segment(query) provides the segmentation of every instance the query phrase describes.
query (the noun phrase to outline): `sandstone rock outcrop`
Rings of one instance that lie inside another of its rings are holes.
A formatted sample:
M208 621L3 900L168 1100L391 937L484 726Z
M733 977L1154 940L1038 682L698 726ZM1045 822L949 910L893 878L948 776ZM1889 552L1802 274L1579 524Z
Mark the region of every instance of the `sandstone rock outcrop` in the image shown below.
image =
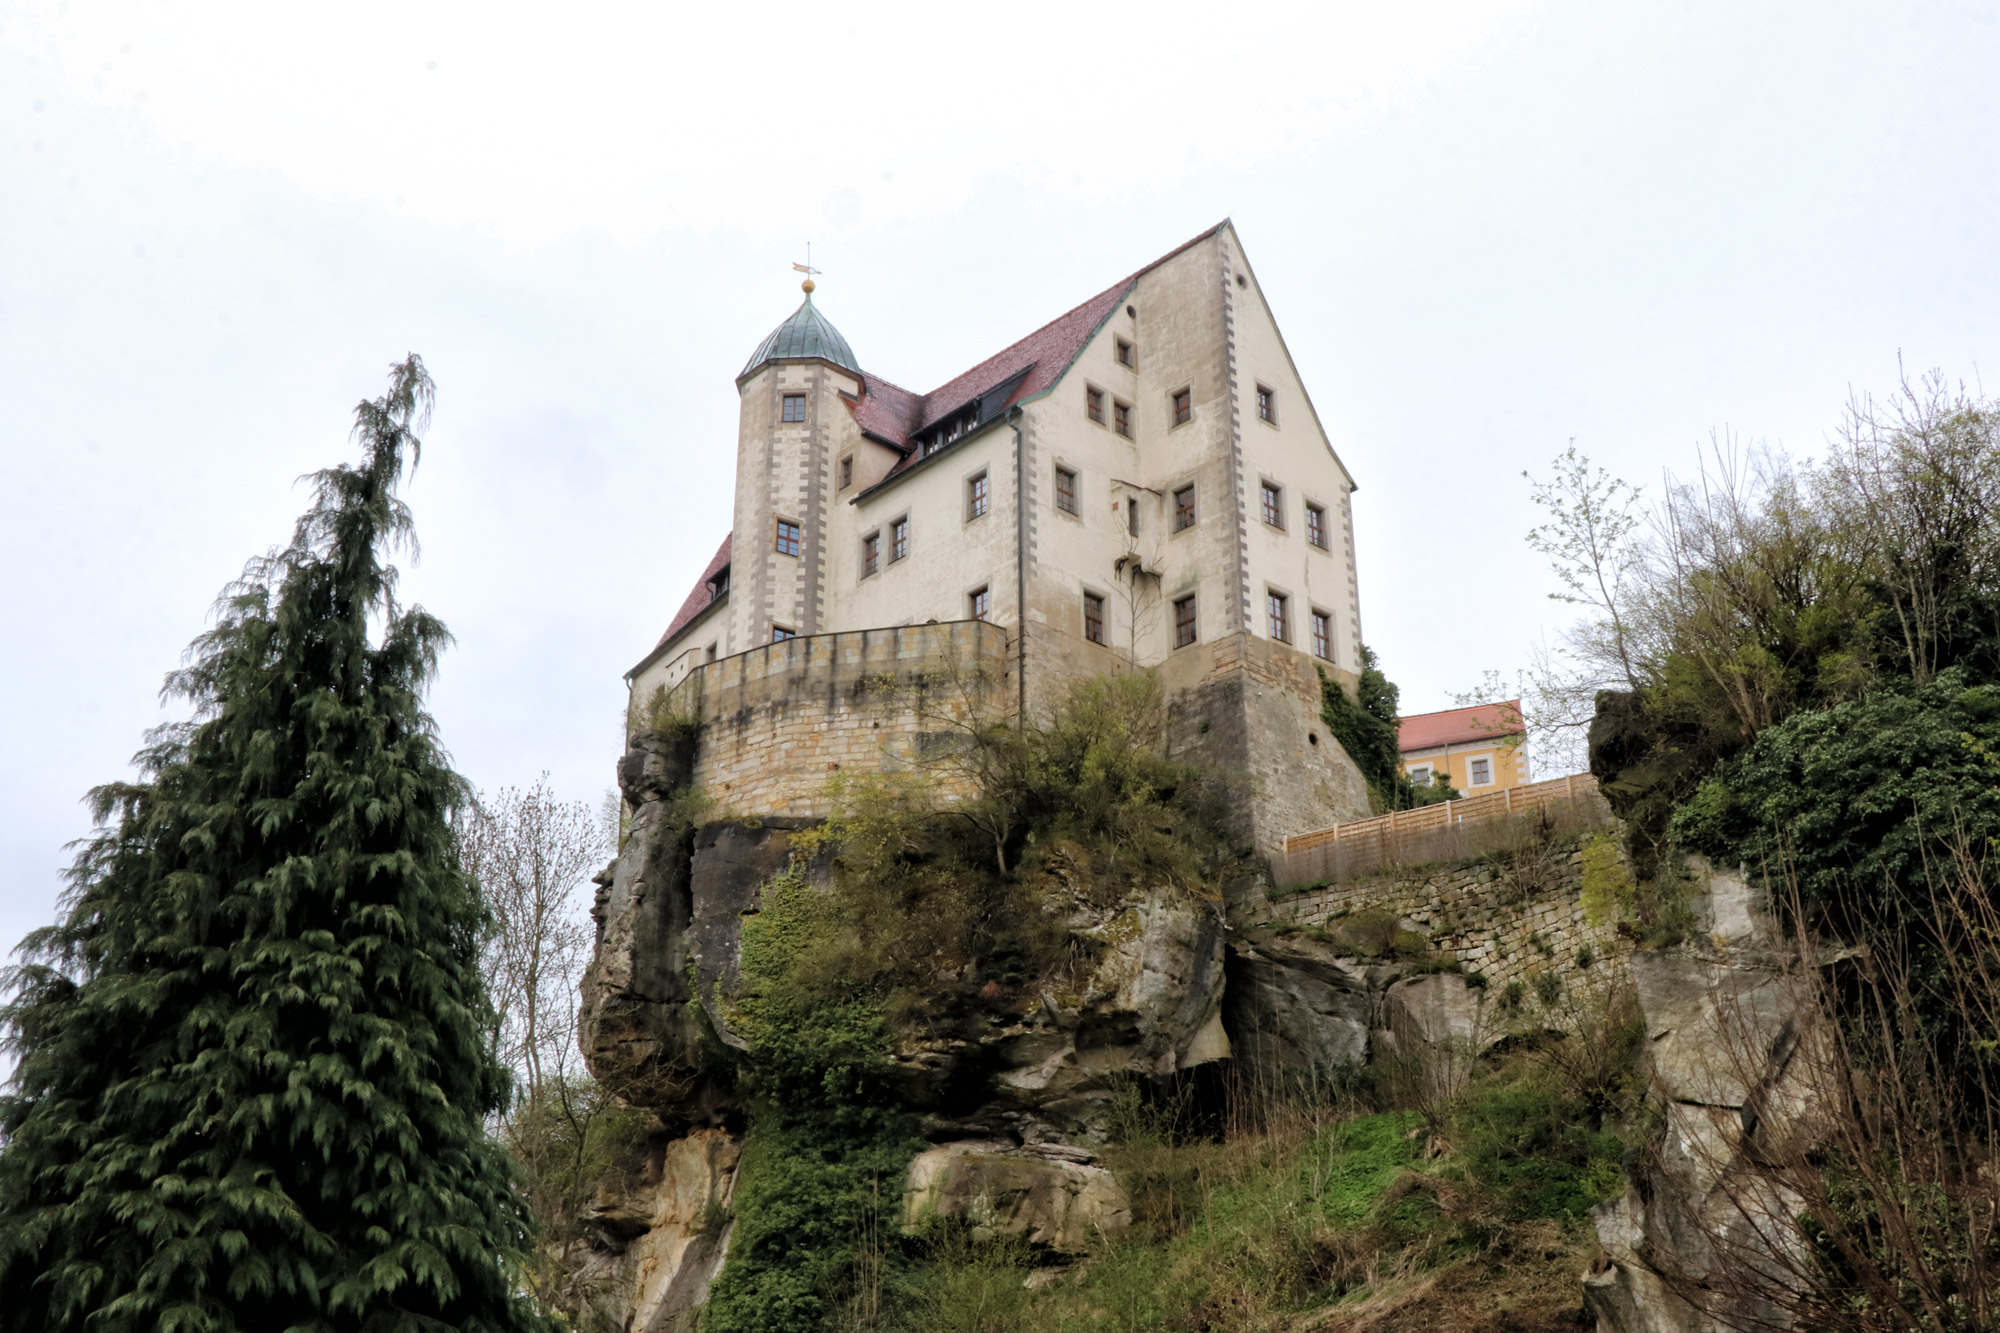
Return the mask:
M599 1308L613 1326L650 1333L693 1333L699 1309L727 1254L730 1226L728 1219L741 1143L724 1129L707 1128L651 1145L629 1178L606 1181L588 1221L595 1242L582 1272Z
M965 1219L977 1234L1018 1237L1060 1255L1081 1255L1096 1240L1116 1238L1129 1228L1131 1219L1128 1195L1110 1171L1097 1164L1093 1153L1070 1144L978 1140L943 1143L921 1153L912 1161L904 1202L905 1226L918 1227L929 1217Z

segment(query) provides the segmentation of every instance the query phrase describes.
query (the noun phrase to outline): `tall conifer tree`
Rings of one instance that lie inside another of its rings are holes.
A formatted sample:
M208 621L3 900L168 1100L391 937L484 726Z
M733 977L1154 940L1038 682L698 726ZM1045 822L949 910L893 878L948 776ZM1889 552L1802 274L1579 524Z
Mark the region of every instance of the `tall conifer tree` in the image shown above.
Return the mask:
M356 409L361 463L322 471L290 545L251 563L166 689L191 705L191 721L156 732L138 757L139 779L93 792L99 828L70 869L64 919L26 942L5 1017L17 1067L0 1115L0 1323L12 1331L274 1333L278 1330L510 1330L540 1327L512 1281L528 1228L505 1158L482 1127L507 1094L506 1077L484 1042L488 1004L476 963L483 908L455 853L448 820L468 789L449 767L421 698L448 633L422 609L399 607L388 554L414 537L397 485L416 460L434 386L414 355L393 367L389 393Z

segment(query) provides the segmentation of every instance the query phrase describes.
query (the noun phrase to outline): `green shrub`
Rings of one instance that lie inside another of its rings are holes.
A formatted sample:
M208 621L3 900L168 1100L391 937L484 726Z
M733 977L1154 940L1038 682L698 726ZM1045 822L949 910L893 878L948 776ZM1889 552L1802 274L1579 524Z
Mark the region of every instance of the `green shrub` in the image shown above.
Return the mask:
M1453 1118L1453 1138L1474 1180L1500 1200L1512 1216L1519 1219L1581 1219L1597 1204L1622 1189L1622 1140L1602 1127L1582 1102L1564 1096L1549 1076L1534 1070L1471 1088Z

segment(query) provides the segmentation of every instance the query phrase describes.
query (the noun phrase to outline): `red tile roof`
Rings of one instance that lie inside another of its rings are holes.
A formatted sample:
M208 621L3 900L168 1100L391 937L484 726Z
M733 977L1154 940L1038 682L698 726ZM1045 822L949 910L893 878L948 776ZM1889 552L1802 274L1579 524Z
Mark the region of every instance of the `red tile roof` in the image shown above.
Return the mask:
M1525 732L1519 699L1399 718L1399 747L1405 753L1452 744L1468 744L1486 740L1496 741Z
M709 583L730 563L733 532L724 537L718 549L657 644L655 651L667 644L691 622L717 600Z

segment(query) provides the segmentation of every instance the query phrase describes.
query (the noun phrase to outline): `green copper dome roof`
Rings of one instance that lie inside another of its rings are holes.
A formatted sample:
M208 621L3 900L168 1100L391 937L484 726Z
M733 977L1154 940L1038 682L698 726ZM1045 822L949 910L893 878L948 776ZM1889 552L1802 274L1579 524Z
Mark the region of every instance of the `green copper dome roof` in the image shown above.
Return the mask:
M801 306L762 341L737 379L745 378L768 361L790 359L822 359L859 375L860 367L846 340L817 310L809 293Z

